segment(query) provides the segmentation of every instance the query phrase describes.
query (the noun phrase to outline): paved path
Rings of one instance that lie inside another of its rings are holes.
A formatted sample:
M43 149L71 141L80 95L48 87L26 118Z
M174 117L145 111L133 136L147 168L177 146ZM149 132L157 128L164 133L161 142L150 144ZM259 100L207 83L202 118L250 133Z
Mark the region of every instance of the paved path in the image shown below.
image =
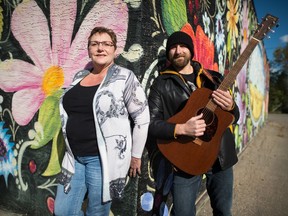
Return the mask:
M278 114L269 114L268 119L265 124L265 125L259 132L254 139L241 154L239 158L239 162L235 165L234 172L234 187L233 216L288 216L288 160L288 115ZM198 211L197 216L210 216L212 215L208 197L206 197L206 203L198 207Z
M287 170L288 160L288 115L278 114L269 114L268 119L264 127L259 132L254 139L241 154L239 158L239 162L235 165L234 174L235 175L234 186L233 216L288 216L288 174ZM207 202L200 202L201 206L199 206L197 216L212 216L209 199L204 197L203 200ZM0 209L0 216L20 216L17 214L6 212Z

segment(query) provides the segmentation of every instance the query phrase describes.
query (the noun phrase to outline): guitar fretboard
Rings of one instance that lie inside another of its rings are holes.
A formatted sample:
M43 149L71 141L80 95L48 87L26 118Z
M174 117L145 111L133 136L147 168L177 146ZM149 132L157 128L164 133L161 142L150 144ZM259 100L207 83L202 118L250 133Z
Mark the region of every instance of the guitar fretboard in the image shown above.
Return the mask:
M225 91L227 91L232 85L236 79L237 76L240 71L244 65L255 48L259 42L259 40L252 38L247 46L234 65L219 86L218 89ZM207 106L205 107L214 112L217 106L213 101L211 98L207 104Z

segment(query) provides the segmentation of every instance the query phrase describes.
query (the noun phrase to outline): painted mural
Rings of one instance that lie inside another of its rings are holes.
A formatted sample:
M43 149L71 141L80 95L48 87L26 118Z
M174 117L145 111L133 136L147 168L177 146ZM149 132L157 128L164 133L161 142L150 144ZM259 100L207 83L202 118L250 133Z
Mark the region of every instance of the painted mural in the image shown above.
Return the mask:
M64 89L70 84L75 73L90 65L87 53L87 39L92 28L96 26L105 26L114 30L118 38L116 62L134 71L141 82L144 89L149 95L149 87L162 68L166 65L165 52L166 39L173 32L179 30L187 32L193 40L195 51L195 59L201 62L205 68L213 69L222 74L227 74L247 45L257 26L257 22L253 0L101 0L0 0L0 202L0 206L12 211L29 215L53 215L53 211L56 188L56 177L60 170L60 166L64 151L64 143L60 128L60 119L58 107L59 98ZM170 190L172 179L169 173L171 167L156 149L151 148L148 142L143 157L143 169L141 177L127 180L124 200L114 200L110 215L169 215L171 204ZM238 153L242 151L264 123L267 115L269 70L263 45L259 44L241 70L233 86L233 93L241 112L240 118L234 130ZM206 190L202 185L200 194Z

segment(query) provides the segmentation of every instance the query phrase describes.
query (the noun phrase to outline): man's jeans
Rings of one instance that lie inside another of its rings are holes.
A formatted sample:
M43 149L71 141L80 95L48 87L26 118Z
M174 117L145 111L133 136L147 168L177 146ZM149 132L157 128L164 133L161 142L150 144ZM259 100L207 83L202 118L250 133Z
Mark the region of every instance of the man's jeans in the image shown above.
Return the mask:
M233 170L234 169L230 168L223 171L217 166L205 174L207 179L206 180L206 186L208 194L210 198L210 203L213 210L213 216L231 216L232 201L233 195ZM196 216L196 208L195 204L201 182L202 176L193 176L180 172L175 172L174 177L172 193L173 195L173 204L172 215L177 216Z
M112 202L102 203L102 170L99 158L98 156L88 156L84 157L77 157L77 160L75 160L75 173L71 180L71 190L65 195L63 185L58 184L57 189L57 193L55 201L55 207L54 212L56 216L83 216L84 214L82 210L81 211L83 200L87 191L88 191L88 203L85 215L89 216L93 216L97 215L102 216L108 216L110 211L111 203Z

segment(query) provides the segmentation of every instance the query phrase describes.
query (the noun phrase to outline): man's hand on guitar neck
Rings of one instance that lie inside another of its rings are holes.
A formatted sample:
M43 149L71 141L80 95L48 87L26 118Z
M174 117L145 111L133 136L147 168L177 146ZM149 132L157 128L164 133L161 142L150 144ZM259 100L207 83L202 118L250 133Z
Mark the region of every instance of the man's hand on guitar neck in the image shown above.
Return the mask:
M215 103L219 106L224 110L229 111L233 109L234 105L234 101L232 97L232 96L228 90L227 91L223 91L223 90L218 89L214 91L213 90L212 97Z
M193 137L202 136L204 133L206 128L206 124L203 118L202 119L203 115L201 112L201 114L193 117L189 119L186 123L182 124L176 124L175 129L175 138L179 135L184 135Z

